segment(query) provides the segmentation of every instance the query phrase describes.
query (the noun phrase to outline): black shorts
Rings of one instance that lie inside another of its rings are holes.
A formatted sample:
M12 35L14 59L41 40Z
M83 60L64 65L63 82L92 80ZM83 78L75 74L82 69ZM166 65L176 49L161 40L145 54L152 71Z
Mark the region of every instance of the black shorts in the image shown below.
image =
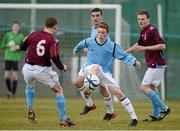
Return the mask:
M5 70L9 70L18 71L19 70L18 65L18 61L5 60Z

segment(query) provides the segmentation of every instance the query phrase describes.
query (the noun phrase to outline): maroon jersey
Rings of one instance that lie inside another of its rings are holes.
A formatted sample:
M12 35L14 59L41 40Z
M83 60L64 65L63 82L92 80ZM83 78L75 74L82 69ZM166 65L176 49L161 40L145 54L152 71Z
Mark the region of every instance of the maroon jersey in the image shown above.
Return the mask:
M64 67L60 59L60 55L59 57L60 52L59 47L59 43L57 39L51 34L47 32L43 31L36 31L29 35L25 41L20 45L20 50L27 50L28 47L28 50L25 61L26 61L26 63L33 65L37 65L45 67L45 66L49 67L52 65L50 60L52 59L53 61L56 65L58 69L63 70L64 68Z
M149 25L141 31L140 36L138 42L139 45L144 46L151 46L159 44L164 44L165 42L161 37L156 27L152 26L153 25ZM152 68L156 68L158 66L162 65L166 65L166 63L163 51L161 50L151 51L153 50L145 50L145 58L147 66L148 67Z

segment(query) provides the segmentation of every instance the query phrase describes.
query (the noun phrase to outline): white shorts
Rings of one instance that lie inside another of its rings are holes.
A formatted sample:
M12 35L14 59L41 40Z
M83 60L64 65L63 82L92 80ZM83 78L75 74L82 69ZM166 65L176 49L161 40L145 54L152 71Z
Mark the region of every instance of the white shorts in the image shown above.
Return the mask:
M104 73L101 66L96 64L91 64L93 65L83 65L79 73L79 75L85 77L89 74L90 74L90 70L94 65L99 66L100 70L99 74L98 75L98 76L100 80L100 84L107 88L109 87L107 86L112 86L119 87L119 86L115 80L112 76L112 74L108 72L106 73Z
M78 75L86 77L85 76L84 71L85 69L84 68L88 65L85 64L83 65L82 66L78 74Z
M163 77L165 69L165 67L161 68L148 68L146 72L142 81L142 85L148 86L153 85L156 87L158 87L160 85L162 77Z
M22 69L22 73L24 77L24 79L27 85L32 85L34 84L36 80L46 85L51 87L52 88L56 85L54 84L58 84L59 82L58 74L56 72L52 71L52 68L50 67L44 67L36 65L31 65L26 63L23 67Z

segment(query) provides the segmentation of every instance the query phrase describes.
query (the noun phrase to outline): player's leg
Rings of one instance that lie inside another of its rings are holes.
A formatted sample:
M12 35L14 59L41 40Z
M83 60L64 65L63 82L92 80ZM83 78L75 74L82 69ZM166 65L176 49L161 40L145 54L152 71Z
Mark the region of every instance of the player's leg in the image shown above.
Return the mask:
M12 75L12 93L14 99L16 97L16 93L18 81L18 70L19 70L18 66L18 62L16 61L17 62L13 62L13 66Z
M152 103L153 110L152 115L149 116L149 118L144 120L145 121L155 121L163 119L170 111L170 110L166 104L161 100L158 94L147 86L143 85L142 84L140 88L143 93L149 97ZM157 109L158 106L161 110L160 114L161 114L159 118L159 113L158 116L156 112L154 115L154 113Z
M112 99L111 94L107 89L106 87L101 84L100 83L99 89L102 96L104 96L105 105L106 105L107 112L103 118L103 120L109 121L110 120L116 117L117 114L114 112L114 109ZM88 71L89 74L93 74L99 76L101 80L100 72L102 72L102 70L101 66L100 66L96 64L92 65Z
M60 114L59 118L60 118L59 124L62 126L70 126L75 125L75 123L69 119L67 118L66 109L66 102L65 98L63 94L63 90L61 86L59 85L61 84L55 84L51 89L53 90L56 95L56 103Z
M59 81L58 74L55 72L51 70L53 69L49 68L46 68L37 75L36 76L37 81L38 81L46 85L50 86L54 93L55 93L56 97L56 102L59 112L59 120L60 118L59 124L62 126L70 126L75 125L75 123L69 119L68 119L66 111L66 102L65 98L63 94L63 89L60 84Z
M28 67L32 67L31 66L26 64L23 66L22 73L24 77L24 79L26 83L25 96L26 96L27 112L28 117L29 121L33 123L37 123L37 119L33 109L33 106L35 94L35 90L34 83L35 79L33 75L33 72L30 71Z
M35 94L35 89L34 85L31 85L27 84L26 86L25 93L26 97L27 109L27 113L29 121L36 124L37 122L37 118L34 111L33 106Z
M148 69L145 74L143 79L142 84L140 88L141 91L146 95L151 92L157 93L157 91L151 84L153 80L153 75L151 75L152 71L151 73L151 69ZM157 118L159 114L158 107L157 103L153 100L150 99L152 104L152 111L151 115L150 115L146 118L142 121L157 121Z
M136 112L135 114L134 108L130 101L124 94L119 87L118 89L117 87L118 85L114 79L113 77L112 79L112 74L108 73L104 73L102 72L101 71L100 76L103 77L103 81L104 85L106 84L108 88L109 91L118 98L123 106L127 111L129 114L131 118L131 122L130 122L129 126L136 126L138 122L137 119Z
M113 104L112 97L110 93L105 87L100 85L99 88L101 93L104 97L104 100L106 107L107 112L103 118L103 120L108 121L116 117L117 115L115 111L114 110Z
M159 107L163 113L160 114L166 114L164 115L163 115L162 120L170 111L170 110L160 98L156 88L155 87L155 86L153 88L153 85L156 85L157 87L160 83L160 81L162 77L164 71L160 69L156 68L155 69L149 68L147 69L149 70L147 70L143 79L142 84L140 88L140 89L143 93L149 97L152 103L153 112L152 113L149 117L150 118L143 120L146 121L156 121L162 119L159 116L158 108L156 107Z
M89 107L92 107L94 105L93 101L91 97L86 97L84 94L84 76L78 75L76 80L75 83L76 88L78 89L80 93L82 98L86 101L86 105Z
M88 113L89 111L94 110L96 109L96 105L94 104L92 99L91 96L87 97L85 96L84 91L85 87L84 89L84 79L86 74L85 69L86 68L88 67L82 67L80 70L80 71L76 79L74 85L75 83L75 86L79 91L81 95L81 96L86 102L85 108L84 106L82 113L81 111L80 115L84 115Z
M11 63L12 62L5 60L5 65L4 78L6 83L7 91L8 89L7 96L9 98L13 97L12 96L11 82Z
M123 106L129 114L132 120L131 121L129 125L130 126L136 126L137 124L137 117L133 106L129 99L126 97L122 91L114 86L110 86L109 84L108 88L112 94L116 96L120 101Z
M159 116L159 111L157 103L150 101L152 102L152 106L153 110L151 115L150 117L153 118L151 117L152 115L155 119L156 118ZM149 88L156 93L159 98L159 94L157 89L154 85L150 85ZM152 118L152 120L153 120L153 119Z
M158 92L158 88L156 88L160 85L161 81L161 80L164 75L165 68L156 68L155 70L154 79L151 86L149 87L154 91L155 91L156 94L158 98L159 96L159 99L161 99L159 93ZM164 119L166 115L170 113L171 109L162 101L166 106L166 108L165 108L162 106L158 107L160 108L160 114L158 118L160 120Z

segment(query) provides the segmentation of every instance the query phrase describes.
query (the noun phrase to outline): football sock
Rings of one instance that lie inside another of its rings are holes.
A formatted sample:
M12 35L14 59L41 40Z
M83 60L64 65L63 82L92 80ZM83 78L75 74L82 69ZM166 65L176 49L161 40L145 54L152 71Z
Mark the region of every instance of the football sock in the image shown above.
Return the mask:
M56 96L56 103L60 113L60 119L65 120L67 119L66 113L66 109L65 98L64 96Z
M28 109L31 108L32 110L33 106L33 101L35 94L35 90L33 86L27 85L26 88L25 92L26 96L26 100Z
M86 98L84 94L84 86L80 88L77 89L80 91L81 96L85 101L86 99Z
M124 97L121 101L120 99L122 106L123 104L123 106L127 111L129 114L132 120L133 119L137 119L137 117L135 113L134 109L130 101L126 96L125 99Z
M167 107L164 103L160 98L158 94L156 92L152 91L151 90L148 94L147 92L147 96L151 99L152 103L153 103L161 109L161 111L166 111L166 107Z
M10 93L11 91L11 80L9 79L5 79L7 88Z
M78 89L79 90L82 97L86 102L86 105L89 107L93 106L93 101L91 97L87 98L85 97L84 92L84 85L83 87Z
M16 94L17 84L17 80L13 80L12 89L12 94L15 95Z
M152 108L152 114L150 114L154 117L158 117L159 114L158 107L157 103L153 100L151 98ZM151 95L151 93L148 93L147 96L150 97ZM158 93L154 91L157 95Z
M107 109L107 113L112 114L114 111L112 99L111 95L107 97L104 97L105 104Z
M163 108L160 107L161 112L162 111L166 111L168 107L167 104L165 110L163 106ZM156 93L159 98L160 99L161 99L159 93L157 91Z
M159 113L158 106L157 104L152 102L153 106L153 110L152 114L154 117L158 117ZM155 92L157 95L159 98L159 93L157 92Z

